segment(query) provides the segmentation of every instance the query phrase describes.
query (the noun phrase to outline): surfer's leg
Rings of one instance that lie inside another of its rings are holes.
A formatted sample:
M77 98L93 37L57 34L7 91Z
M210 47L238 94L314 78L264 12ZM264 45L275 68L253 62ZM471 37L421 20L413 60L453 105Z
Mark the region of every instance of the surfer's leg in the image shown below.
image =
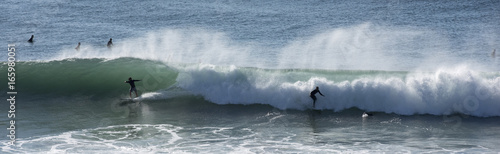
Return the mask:
M315 104L316 98L314 95L309 96L313 99L313 108L315 108Z
M131 95L133 90L132 86L129 90L129 95L131 99L132 97Z
M138 96L137 91L135 87L133 89L132 87L130 93L132 93L132 91L135 92L137 98Z

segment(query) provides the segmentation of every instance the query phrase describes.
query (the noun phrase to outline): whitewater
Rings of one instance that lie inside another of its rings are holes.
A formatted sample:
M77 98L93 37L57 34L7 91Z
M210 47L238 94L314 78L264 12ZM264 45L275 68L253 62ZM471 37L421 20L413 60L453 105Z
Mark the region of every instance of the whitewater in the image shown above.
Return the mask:
M1 26L7 37L0 37L0 43L16 45L16 89L18 89L16 109L16 145L8 145L9 138L0 138L3 153L427 153L494 153L500 151L497 146L500 111L500 59L491 52L499 49L499 1L426 2L378 1L327 2L323 1L205 1L189 2L173 1L73 2L48 0L43 2L23 2L9 1L0 7L8 10ZM139 94L137 98L129 99L129 85L123 82L129 78L142 80L136 83ZM0 74L7 74L7 54L0 54ZM317 86L325 97L318 96L315 109L309 94ZM0 125L5 135L11 118L1 116ZM105 45L109 38L113 39L113 47L108 49ZM34 34L36 40L32 43L26 42L27 37ZM8 103L1 103L0 108L9 109ZM82 43L78 51L74 49L78 42ZM0 82L7 83L7 78L0 78ZM4 88L0 92L5 94L8 90Z

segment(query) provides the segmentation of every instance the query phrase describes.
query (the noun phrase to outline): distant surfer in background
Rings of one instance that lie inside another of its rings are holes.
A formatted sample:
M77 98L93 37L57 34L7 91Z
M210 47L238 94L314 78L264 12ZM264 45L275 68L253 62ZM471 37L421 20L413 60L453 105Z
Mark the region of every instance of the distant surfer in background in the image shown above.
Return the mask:
M81 43L79 42L76 48L74 48L78 51L79 51Z
M491 55L494 59L496 56L496 54L495 56L496 49L494 49Z
M33 38L34 40L34 35L32 35L30 39L28 41L29 43L33 43L34 42Z
M112 39L111 37L107 44L107 47L110 48L113 46Z
M138 96L137 91L135 85L135 83L133 82L140 81L142 80L134 80L130 77L129 76L128 81L125 81L125 83L129 83L130 84L130 88L129 92L130 98L132 98L131 93L132 95L132 91L134 91L136 95L137 98Z
M310 96L313 100L313 108L315 108L315 103L317 99L315 95L317 93L319 93L321 96L325 96L319 91L319 87L315 87L317 88L311 92L310 95Z

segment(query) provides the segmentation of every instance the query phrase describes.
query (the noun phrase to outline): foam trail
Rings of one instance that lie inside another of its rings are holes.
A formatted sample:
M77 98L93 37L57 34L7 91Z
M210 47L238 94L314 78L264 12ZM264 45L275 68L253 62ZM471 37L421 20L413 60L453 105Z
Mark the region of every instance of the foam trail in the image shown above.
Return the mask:
M167 146L173 145L176 142L183 139L177 132L185 128L167 124L157 124L153 125L147 124L128 124L126 125L118 125L79 130L66 132L59 134L23 139L18 139L16 147L17 146L26 151L32 153L38 153L43 150L47 151L49 153L81 152L83 147L92 147L101 151L109 151L109 153L117 152L121 153L140 152L151 152L151 143L154 150L156 145ZM142 139L149 140L154 133L155 137L162 136L164 140L151 139L148 143L148 146L145 146L140 143L132 142L128 142L126 141L137 139L137 132L144 134ZM5 146L1 150L14 153L20 151L10 146ZM85 149L94 152L97 150L91 149ZM47 148L38 148L42 146Z
M178 97L189 96L192 94L182 89L171 87L164 90L157 91L153 92L148 92L141 94L142 95L133 99L136 101L146 101L163 100L170 99Z

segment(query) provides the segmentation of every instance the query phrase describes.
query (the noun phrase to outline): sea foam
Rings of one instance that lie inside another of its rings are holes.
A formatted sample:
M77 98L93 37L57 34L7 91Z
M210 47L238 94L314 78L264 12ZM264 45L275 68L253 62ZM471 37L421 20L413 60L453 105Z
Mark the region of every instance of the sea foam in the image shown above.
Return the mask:
M459 67L451 69L440 69L435 72L410 72L405 78L395 77L384 78L374 77L362 77L356 78L351 81L333 81L324 77L311 77L306 80L293 81L288 78L286 73L281 73L257 70L240 69L235 67L228 67L224 68L200 65L200 66L186 69L177 79L178 86L198 95L202 95L205 99L218 104L267 104L282 109L293 109L304 110L312 107L312 100L309 96L309 92L318 86L325 97L318 96L316 108L321 109L339 111L353 107L368 111L377 112L393 113L405 115L422 114L445 115L459 113L482 117L493 116L500 116L500 77L488 77L465 67Z

